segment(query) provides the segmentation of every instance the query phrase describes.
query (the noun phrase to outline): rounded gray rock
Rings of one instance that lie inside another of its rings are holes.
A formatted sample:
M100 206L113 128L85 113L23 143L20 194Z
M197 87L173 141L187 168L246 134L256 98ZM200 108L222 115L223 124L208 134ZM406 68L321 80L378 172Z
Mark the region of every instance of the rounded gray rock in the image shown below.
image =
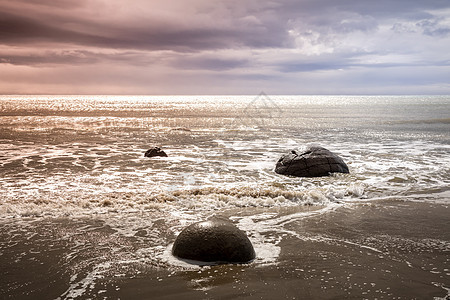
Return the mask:
M196 223L189 226L184 229L175 240L172 250L172 254L178 258L213 263L245 263L249 262L255 258L255 252L253 246L245 233L228 220L215 217L205 221Z
M309 146L303 151L290 150L290 153L283 155L276 164L275 171L276 173L284 175L290 175L300 177L314 177L327 176L333 173L339 172L340 173L349 173L349 170L343 159L334 153L320 146Z

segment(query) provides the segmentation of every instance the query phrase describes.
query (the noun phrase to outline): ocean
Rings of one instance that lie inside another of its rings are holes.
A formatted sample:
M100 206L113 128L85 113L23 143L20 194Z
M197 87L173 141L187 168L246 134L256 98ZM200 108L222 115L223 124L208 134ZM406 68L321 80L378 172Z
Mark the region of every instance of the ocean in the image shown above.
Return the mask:
M0 96L0 299L450 299L450 96L275 96L262 94L249 96ZM255 249L256 257L251 263L202 266L181 261L171 255L171 248L177 235L187 226L212 216L226 217L247 234ZM309 145L320 145L339 155L348 165L350 173L316 178L302 178L279 175L274 172L275 164L282 154ZM144 157L145 151L154 146L160 146L169 157Z

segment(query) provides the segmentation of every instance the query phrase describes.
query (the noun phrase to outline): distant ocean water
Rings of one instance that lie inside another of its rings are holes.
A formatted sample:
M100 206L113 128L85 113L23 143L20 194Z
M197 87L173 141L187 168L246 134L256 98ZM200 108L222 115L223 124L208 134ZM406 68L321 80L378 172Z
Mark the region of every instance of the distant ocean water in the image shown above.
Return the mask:
M274 96L262 94L258 96L0 96L0 259L6 274L1 280L0 296L11 299L32 298L86 299L92 297L141 299L153 295L191 299L196 298L220 299L228 297L267 299L278 297L321 299L331 298L442 299L450 296L450 96ZM185 264L170 256L170 247L176 235L187 225L216 214L227 216L249 235L258 257L250 265L199 267ZM340 155L349 166L350 173L318 178L295 178L274 174L275 163L282 154L309 144L318 144ZM144 158L143 153L152 146L160 146L168 153L168 158Z

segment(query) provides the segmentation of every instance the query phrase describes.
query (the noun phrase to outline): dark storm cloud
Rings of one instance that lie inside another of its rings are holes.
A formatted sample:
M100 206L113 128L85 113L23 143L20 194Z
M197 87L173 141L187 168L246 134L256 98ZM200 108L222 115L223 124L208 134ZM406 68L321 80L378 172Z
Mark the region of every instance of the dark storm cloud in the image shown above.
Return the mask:
M90 64L98 62L99 60L96 56L86 51L62 52L63 53L55 52L48 51L41 54L16 54L12 55L8 54L2 54L0 51L0 63L6 63L14 65L29 65L29 66L53 64Z
M150 66L161 58L157 55L149 55L145 53L133 51L124 51L109 53L105 53L82 50L71 50L55 51L47 50L43 52L37 51L34 53L17 53L13 54L7 53L3 53L0 49L0 63L6 63L14 65L43 66L41 65L80 65L93 64L102 62L117 63L122 63L139 66Z
M0 43L6 44L11 43L30 43L42 41L50 41L50 40L62 42L75 41L80 39L85 35L58 28L41 21L22 16L4 13L0 12Z
M106 91L113 87L115 92L120 91L122 83L125 94L129 85L141 93L155 91L172 93L173 88L180 87L180 91L195 91L195 86L208 87L208 91L230 91L229 86L246 91L259 85L278 86L278 91L298 89L298 79L308 83L307 91L313 91L316 86L323 90L324 83L334 79L336 83L353 87L357 84L375 86L386 71L398 70L394 76L400 76L410 68L416 72L425 66L430 67L426 73L417 72L417 82L442 82L442 77L448 75L450 24L450 4L448 0L379 0L375 1L353 0L283 0L279 1L261 0L192 0L188 1L146 0L123 1L119 0L18 0L12 1L0 0L0 82L3 87L5 82L16 87L2 90L22 92L23 86L38 86L46 89L43 83L56 81L63 77L65 81L54 85L50 91L78 91L89 85L88 93L96 92L94 82L100 83ZM372 82L366 83L358 79L362 74ZM420 80L420 76L427 76L427 80Z
M252 25L244 20L231 22L232 16L223 16L230 19L230 26L215 26L214 23L208 24L198 24L194 21L190 28L175 20L160 20L154 19L141 21L133 19L126 20L123 24L109 23L104 20L87 19L71 15L52 15L50 11L41 12L32 17L20 15L17 11L14 13L0 12L0 43L7 44L23 44L41 42L47 42L77 44L81 46L90 46L111 48L159 50L196 51L207 49L220 49L238 47L280 47L285 46L287 36L282 27L272 23ZM179 20L183 20L183 16L179 15Z
M278 47L283 48L294 47L287 31L293 28L306 32L312 29L324 34L331 32L348 33L354 31L368 32L376 29L380 18L403 17L421 20L425 35L443 35L448 33L448 28L438 26L431 15L425 19L419 13L425 9L437 9L449 6L448 1L385 1L366 1L346 0L337 2L328 0L310 1L293 1L287 0L272 4L268 1L245 1L241 4L230 0L230 3L243 6L242 10L233 9L228 6L223 12L215 8L215 1L197 16L180 16L169 19L136 17L124 15L119 24L107 18L96 19L92 16L87 16L63 13L59 10L51 11L52 2L33 1L41 6L46 5L48 9L35 10L33 16L20 14L20 6L10 8L5 12L0 13L0 43L22 44L40 42L68 43L83 46L125 49L168 50L183 51L199 51L207 49L226 49L239 47L260 48ZM67 7L71 5L75 7L83 7L83 5L67 0L54 2L60 6ZM226 25L214 24L214 20L225 20ZM209 13L216 18L202 20ZM255 22L249 22L251 16Z

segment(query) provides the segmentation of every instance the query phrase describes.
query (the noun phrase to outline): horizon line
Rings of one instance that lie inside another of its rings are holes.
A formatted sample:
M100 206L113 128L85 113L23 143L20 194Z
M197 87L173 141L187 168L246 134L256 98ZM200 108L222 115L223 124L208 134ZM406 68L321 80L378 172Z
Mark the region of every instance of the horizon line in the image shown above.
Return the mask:
M398 93L378 93L380 94L372 93L344 93L340 94L326 93L317 93L289 94L279 94L277 93L273 94L262 91L261 92L252 94L193 94L189 93L183 94L157 94L159 93L151 94L105 94L101 93L97 94L87 93L81 93L77 94L69 93L16 93L0 93L0 96L255 96L263 94L274 96L450 96L450 94L442 94L438 93L434 94L426 93L406 94Z

